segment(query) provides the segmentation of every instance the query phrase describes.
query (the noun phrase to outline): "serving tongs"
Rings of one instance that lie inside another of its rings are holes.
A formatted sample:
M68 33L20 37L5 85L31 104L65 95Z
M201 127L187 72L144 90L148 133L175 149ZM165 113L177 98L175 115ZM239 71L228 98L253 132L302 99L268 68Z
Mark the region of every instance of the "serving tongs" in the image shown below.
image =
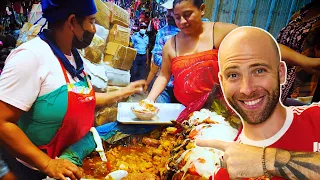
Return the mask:
M101 160L105 162L109 162L108 161L104 152L103 145L102 146L102 141L95 127L92 127L90 130L90 132L92 132L94 139L95 142L97 147L96 148L95 150L99 153Z

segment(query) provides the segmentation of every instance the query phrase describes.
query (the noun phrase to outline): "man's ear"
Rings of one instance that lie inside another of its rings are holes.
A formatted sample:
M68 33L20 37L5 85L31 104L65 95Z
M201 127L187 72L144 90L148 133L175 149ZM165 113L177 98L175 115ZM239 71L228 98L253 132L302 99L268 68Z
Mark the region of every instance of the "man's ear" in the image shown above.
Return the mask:
M75 28L77 22L76 21L75 15L73 14L72 14L68 17L67 22L68 25L72 31L75 30L76 26Z
M285 62L281 61L280 60L279 68L279 72L280 84L283 85L286 81L287 68Z
M204 3L200 6L201 16L202 18L205 14L205 4Z
M221 72L220 70L218 74L220 84L222 87L223 77Z

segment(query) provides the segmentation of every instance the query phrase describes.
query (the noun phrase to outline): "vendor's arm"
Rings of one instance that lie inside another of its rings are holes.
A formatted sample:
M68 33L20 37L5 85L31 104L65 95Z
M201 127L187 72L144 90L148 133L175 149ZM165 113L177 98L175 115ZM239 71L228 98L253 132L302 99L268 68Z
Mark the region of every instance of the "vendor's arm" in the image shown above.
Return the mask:
M311 58L301 54L284 45L280 44L279 45L281 53L282 60L286 62L288 64L301 67L302 68L307 72L311 73L312 74L316 74L320 75L320 58Z
M81 173L77 166L66 160L58 159L52 159L46 154L33 144L24 133L16 124L23 111L8 104L2 101L0 101L0 138L1 145L7 149L12 155L35 167L49 176L62 179L65 179L65 176L74 179L81 179Z
M64 176L68 176L72 179L80 178L81 175L79 169L69 161L52 159L40 150L33 144L22 130L17 126L17 122L23 112L28 111L38 96L42 82L39 80L39 76L43 70L40 62L34 54L27 50L20 50L17 52L11 53L8 58L3 72L0 78L0 140L1 146L14 156L31 165L50 176L56 178L65 179Z
M320 154L317 152L314 153L310 152L295 152L272 148L267 148L265 151L265 157L266 167L268 171L271 175L276 176L282 177L288 179L320 179ZM226 142L215 140L197 140L196 144L199 146L210 147L218 149L224 151L224 155L223 158L226 164L227 168L229 174L231 179L250 177L260 177L264 175L262 163L263 148L241 144L234 142Z
M128 97L133 94L142 92L144 87L145 85L146 87L146 81L144 80L141 80L130 83L128 86L124 87L126 88L121 88L120 90L112 92L102 93L96 93L96 106L99 107L114 103L120 100Z
M160 73L153 85L153 86L147 98L148 99L154 102L160 94L164 90L170 79L171 75L171 58L170 54L174 54L172 46L172 43L173 39L170 39L165 45L163 49L162 65Z

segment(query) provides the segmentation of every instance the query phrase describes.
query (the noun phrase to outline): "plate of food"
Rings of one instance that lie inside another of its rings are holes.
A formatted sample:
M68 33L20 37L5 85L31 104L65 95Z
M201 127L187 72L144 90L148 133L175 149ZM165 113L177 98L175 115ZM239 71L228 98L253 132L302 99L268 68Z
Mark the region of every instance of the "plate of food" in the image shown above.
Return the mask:
M137 103L129 103L123 102L118 104L118 108L117 121L124 124L172 124L170 120L175 120L184 109L185 108L182 104L176 103L153 103L149 101L145 100L143 100Z

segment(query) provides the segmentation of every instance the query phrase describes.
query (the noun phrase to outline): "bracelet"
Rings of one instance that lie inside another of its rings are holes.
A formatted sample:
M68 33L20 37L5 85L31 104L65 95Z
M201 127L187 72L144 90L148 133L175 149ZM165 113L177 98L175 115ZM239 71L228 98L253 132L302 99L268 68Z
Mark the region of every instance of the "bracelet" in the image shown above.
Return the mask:
M271 179L272 177L272 176L268 171L266 167L265 159L265 155L266 149L268 147L263 147L262 160L262 164L264 175L265 175L267 179Z

